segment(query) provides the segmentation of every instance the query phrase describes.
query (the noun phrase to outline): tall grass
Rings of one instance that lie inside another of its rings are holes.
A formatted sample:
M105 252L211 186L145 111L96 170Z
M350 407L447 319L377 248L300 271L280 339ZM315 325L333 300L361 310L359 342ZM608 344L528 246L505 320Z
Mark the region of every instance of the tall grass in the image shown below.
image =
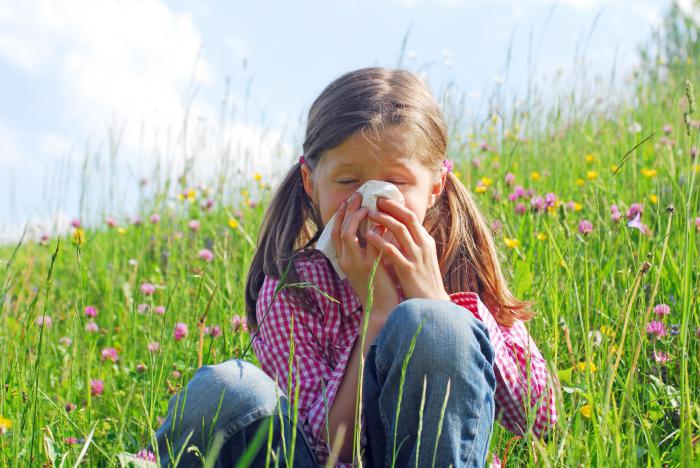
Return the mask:
M563 389L557 397L559 424L546 440L514 436L496 424L490 448L510 466L663 466L692 466L698 463L700 426L700 344L698 222L700 211L697 113L691 108L700 68L699 28L672 8L661 31L640 53L640 65L619 93L577 83L544 97L532 91L526 109L504 101L504 93L494 97L488 120L468 120L458 114L461 99L445 97L450 119L450 158L456 161L455 174L475 195L493 224L512 288L517 296L534 302L538 314L527 327ZM134 454L151 442L170 397L183 387L199 366L238 356L258 363L250 348L250 336L231 318L243 316L244 281L270 188L269 181L250 181L247 194L233 193L227 182L217 178L207 187L191 187L187 178L168 178L155 192L141 197L139 226L118 220L122 228L87 228L83 239L78 235L0 248L0 428L0 466L72 465L84 460L93 465L116 464L121 453ZM656 339L645 330L658 303L669 304L670 314L662 320L667 334ZM271 464L293 459L296 430L290 431L283 453L267 453ZM642 230L628 226L627 209L643 202ZM514 188L504 180L507 173L533 195L509 201ZM532 208L530 200L553 193L555 200L540 213ZM174 338L173 330L181 321L190 331L181 341ZM215 256L211 264L197 257L199 249L210 248ZM115 347L119 360L102 359L101 349ZM154 294L145 294L139 286L147 281L158 286ZM292 429L301 425L296 405L291 406ZM353 454L359 458L359 427L356 423ZM619 223L610 218L613 203L622 213ZM270 449L269 426L258 442ZM92 320L83 311L90 304L99 312ZM91 380L103 381L104 391L91 390ZM592 224L591 233L578 228L584 219ZM158 224L147 221L152 212L162 216ZM116 190L108 206L118 205L120 194ZM299 396L290 377L287 393ZM199 219L200 229L189 229L189 220ZM149 352L148 343L159 342L159 351ZM525 203L525 214L516 213L516 203ZM219 324L220 337L205 330ZM206 197L215 201L211 207L201 206ZM92 321L100 330L86 331ZM164 305L165 314L153 313Z

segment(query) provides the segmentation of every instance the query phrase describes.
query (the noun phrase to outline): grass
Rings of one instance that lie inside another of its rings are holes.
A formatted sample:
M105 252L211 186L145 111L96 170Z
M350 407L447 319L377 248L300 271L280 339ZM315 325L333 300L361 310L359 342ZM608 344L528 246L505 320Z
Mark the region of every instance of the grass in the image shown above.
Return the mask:
M493 224L511 286L518 297L533 301L538 314L527 327L563 388L558 397L559 425L546 441L515 437L496 424L490 446L509 466L662 466L691 466L698 463L700 447L700 334L698 232L696 217L700 217L698 141L698 112L691 108L700 68L700 44L695 26L683 20L675 9L666 20L665 32L641 53L641 66L612 106L569 92L547 97L556 104L550 108L530 100L527 109L505 103L486 120L470 123L451 114L450 158L456 161L455 174L472 192ZM166 411L168 399L186 384L198 367L238 356L258 363L250 348L250 336L234 318L244 316L243 289L256 235L271 187L264 181L253 181L237 207L223 193L191 187L186 179L165 183L163 193L141 199L140 217L161 214L160 222L93 228L68 236L0 248L0 428L0 467L35 465L116 464L120 453L134 454L148 444ZM656 340L645 331L657 304L669 304L670 314L663 319L666 335ZM510 201L516 184L533 191L532 199L552 193L548 209L533 210L529 196ZM642 202L644 231L628 226L627 210ZM173 332L178 322L187 325L187 335L176 341ZM118 360L102 359L101 349L116 348ZM214 251L211 263L198 258L203 247ZM157 285L152 295L139 288L145 282ZM621 220L611 220L612 204L619 206ZM578 232L583 219L593 224L590 232ZM89 319L83 311L91 304L98 316ZM206 209L200 203L211 196L214 205ZM516 213L516 203L525 203L525 214ZM101 393L90 382L99 380L105 385ZM191 218L200 221L200 229L189 228ZM100 328L95 332L85 330L92 321ZM358 454L359 429L355 427L355 450ZM505 182L508 172L515 176L512 186ZM268 459L294 456L286 451Z

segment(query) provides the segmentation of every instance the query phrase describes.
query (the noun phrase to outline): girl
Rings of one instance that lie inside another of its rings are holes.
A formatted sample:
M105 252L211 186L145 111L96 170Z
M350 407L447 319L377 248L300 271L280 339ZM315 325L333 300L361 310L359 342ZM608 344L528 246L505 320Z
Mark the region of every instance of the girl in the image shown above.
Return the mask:
M467 190L451 172L451 162L446 159L447 135L444 118L426 83L410 71L373 67L347 72L326 87L310 108L303 155L286 176L267 209L247 280L246 306L254 351L263 369L239 359L201 368L183 392L171 400L168 417L157 433L161 460L165 465L186 444L218 450L218 466L232 466L248 446L261 466L276 456L304 467L323 465L349 466L361 458L365 466L484 466L494 419L515 434L542 437L556 421L555 386L542 356L522 323L533 316L528 303L515 299L505 283L490 230ZM376 211L368 212L356 190L370 179L393 183L404 195L404 204L385 198L378 199ZM327 222L337 212L331 237L345 278L341 281L327 257L314 247ZM353 444L358 381L362 378L360 444ZM370 307L367 287L374 262L378 258ZM378 225L358 238L358 227L368 219ZM295 407L298 432L291 433ZM197 460L186 451L181 460ZM260 432L272 428L261 443ZM221 433L217 444L212 444L213 434Z

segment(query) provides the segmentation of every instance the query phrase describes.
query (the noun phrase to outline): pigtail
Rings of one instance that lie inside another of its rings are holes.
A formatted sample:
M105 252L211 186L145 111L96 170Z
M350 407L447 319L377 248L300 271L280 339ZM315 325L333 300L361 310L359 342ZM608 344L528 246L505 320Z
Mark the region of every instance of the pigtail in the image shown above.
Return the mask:
M299 282L299 277L294 267L286 268L298 255L309 252L305 249L320 237L321 232L318 228L322 223L308 196L304 190L301 172L301 164L297 163L284 178L266 209L259 232L256 249L247 275L245 301L248 327L252 331L257 330L256 303L266 275L282 279L283 272L287 271L283 284ZM299 294L301 288L290 288L290 294L296 298L305 306L309 305L306 294Z
M426 228L436 240L437 253L446 291L451 293L469 290L477 292L499 325L510 327L517 320L527 321L535 315L529 308L532 303L516 299L510 290L504 277L493 237L485 219L468 191L452 173L448 173L443 193L426 214L424 224Z

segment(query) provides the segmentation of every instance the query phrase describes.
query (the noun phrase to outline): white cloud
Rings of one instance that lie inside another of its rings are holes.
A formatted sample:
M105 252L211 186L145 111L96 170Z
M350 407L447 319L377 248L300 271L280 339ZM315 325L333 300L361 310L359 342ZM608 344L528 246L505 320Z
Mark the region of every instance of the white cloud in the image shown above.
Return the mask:
M17 164L22 161L22 154L15 133L7 124L0 120L0 164L3 164L9 167L9 166Z

